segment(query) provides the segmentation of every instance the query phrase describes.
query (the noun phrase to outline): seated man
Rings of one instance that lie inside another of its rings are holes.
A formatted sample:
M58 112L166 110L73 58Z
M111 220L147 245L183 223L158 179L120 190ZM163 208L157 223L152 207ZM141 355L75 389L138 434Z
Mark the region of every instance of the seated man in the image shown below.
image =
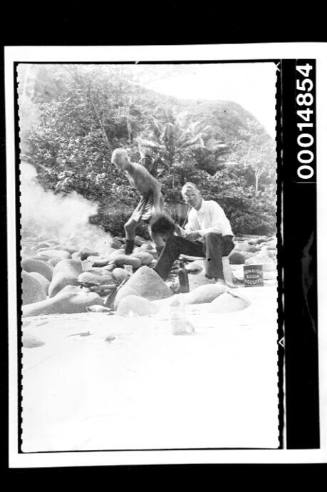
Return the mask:
M211 200L207 201L203 199L200 192L193 183L186 183L182 189L182 195L184 199L191 207L188 217L188 221L181 236L169 234L163 239L165 243L157 263L154 269L160 275L163 280L166 280L173 264L180 254L203 257L205 258L205 274L208 279L213 279L216 281L224 282L224 277L222 257L228 256L234 247L233 234L230 223L221 207L215 201ZM230 279L227 283L231 283Z
M141 220L148 223L154 214L158 214L161 210L163 202L161 192L161 185L150 173L143 165L136 163L132 163L129 159L126 150L122 149L117 149L112 153L111 161L117 168L125 173L131 185L134 186L141 196L141 199L131 216L124 226L126 238L125 251L126 254L131 254L134 248L134 241L137 226Z

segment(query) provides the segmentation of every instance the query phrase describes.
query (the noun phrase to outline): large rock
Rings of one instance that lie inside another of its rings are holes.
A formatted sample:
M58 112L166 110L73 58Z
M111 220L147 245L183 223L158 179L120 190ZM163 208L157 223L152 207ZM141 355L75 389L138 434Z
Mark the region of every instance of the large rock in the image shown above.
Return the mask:
M225 292L227 288L224 285L217 283L213 284L209 284L200 286L196 288L192 291L184 295L183 300L184 304L194 304L209 303Z
M125 255L124 249L122 248L118 248L120 249L111 249L111 250L108 254L109 261L112 263L114 262L115 258L121 255Z
M52 243L49 241L43 241L39 243L37 248L38 250L45 249L50 249L52 247Z
M153 300L165 298L171 296L172 292L158 274L152 269L146 266L142 266L137 270L118 292L115 301L115 306L119 305L120 300L129 295L137 295L145 298L149 300Z
M251 304L248 300L229 291L225 292L212 301L208 307L208 312L213 313L226 313L238 311L246 308Z
M204 285L208 285L216 282L213 281L215 280L209 280L205 275L205 271L203 270L199 272L193 272L188 275L189 285L190 292L199 287Z
M260 249L258 246L256 246L252 245L254 246L249 246L249 248L247 250L248 253L255 253L261 250Z
M23 305L35 303L42 301L46 299L46 295L44 291L44 288L41 283L28 272L22 271L22 297Z
M56 249L46 249L48 250L44 250L36 255L36 258L41 259L51 260L52 259L58 260L58 261L70 258L71 255L68 251Z
M273 238L272 238L268 241L265 243L265 247L268 249L273 249L271 250L277 249L277 238L275 237Z
M93 292L87 292L75 286L66 286L63 290L53 297L36 303L23 306L23 317L54 314L66 314L86 312L89 306L98 305L103 305L103 301L99 295Z
M235 264L244 264L245 262L245 255L238 251L233 251L229 256L229 258L230 264L234 265Z
M146 265L148 266L152 263L154 258L153 257L151 254L145 251L134 251L132 256L134 257L132 258L138 258L141 262L142 265Z
M114 237L111 241L110 243L110 247L114 249L120 249L122 247L122 243L118 238Z
M133 256L131 255L120 254L116 255L111 255L110 257L110 261L112 262L117 266L130 265L135 269L139 268L141 265L141 261L140 259Z
M144 242L145 244L145 239L138 235L136 235L134 241L134 242L136 246L141 246Z
M29 273L32 272L37 272L47 279L47 280L51 281L53 272L53 269L46 263L45 262L35 258L27 258L22 261L22 269Z
M89 248L85 247L78 251L73 253L72 258L76 260L79 259L82 261L86 260L89 256L98 256L98 252Z
M150 301L142 297L134 295L129 295L120 300L117 311L117 314L121 316L149 316L155 314L159 311L158 307Z
M114 279L117 283L120 283L128 278L129 276L128 272L125 269L117 267L112 270L112 274Z
M244 252L248 251L250 247L251 247L247 241L243 241L239 242L236 242L235 249L237 251L244 251Z
M59 262L63 261L62 259L58 258L50 258L52 259L48 259L47 262L53 269Z
M186 265L185 267L187 271L193 273L197 273L202 271L204 267L204 263L203 260L195 260L187 264Z
M53 271L53 277L49 287L49 296L53 297L61 290L67 285L78 285L78 277L82 271L82 264L80 260L67 259L59 262L55 267Z
M108 257L90 256L89 255L88 260L92 265L94 267L100 267L107 266L109 262L110 261Z
M276 270L276 265L274 261L272 259L264 250L256 255L253 256L247 259L245 262L246 265L262 265L263 271L272 271Z
M140 250L145 251L153 251L154 249L153 245L150 243L143 243L139 248Z
M42 286L44 290L45 295L47 296L50 283L49 280L39 273L37 272L29 272L29 274L35 278Z
M40 339L29 333L25 333L27 334L23 334L22 341L22 343L24 348L34 348L42 346L46 343Z
M105 284L109 284L114 281L114 279L112 273L107 270L105 270L100 268L98 269L92 269L88 271L84 272L81 273L78 277L78 281L79 283L99 285Z

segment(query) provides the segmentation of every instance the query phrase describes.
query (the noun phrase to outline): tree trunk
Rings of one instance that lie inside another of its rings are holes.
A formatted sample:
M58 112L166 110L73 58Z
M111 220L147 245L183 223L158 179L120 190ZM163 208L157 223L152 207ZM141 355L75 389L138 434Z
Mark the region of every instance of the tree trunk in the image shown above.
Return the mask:
M258 189L259 183L259 179L262 173L262 172L260 169L259 171L255 171L255 194L256 196L259 190Z
M258 191L259 175L258 173L255 173L255 193L257 196Z

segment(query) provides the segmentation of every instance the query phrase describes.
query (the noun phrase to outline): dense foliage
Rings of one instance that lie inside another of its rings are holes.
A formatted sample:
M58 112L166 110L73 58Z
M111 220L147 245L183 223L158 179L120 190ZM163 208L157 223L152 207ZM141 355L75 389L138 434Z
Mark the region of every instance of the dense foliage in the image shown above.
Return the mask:
M138 161L144 148L152 153L169 212L182 224L186 211L180 196L180 188L187 180L197 183L205 198L216 200L222 205L231 221L234 233L255 234L267 234L275 232L276 194L275 172L276 162L274 142L256 120L238 105L230 102L182 101L158 94L143 87L134 76L132 67L81 65L20 65L19 80L21 143L22 158L36 166L38 171L38 179L44 188L59 194L67 194L73 190L98 204L98 214L89 219L115 235L123 234L123 225L139 199L125 177L110 164L111 151L118 146L128 148L132 160Z

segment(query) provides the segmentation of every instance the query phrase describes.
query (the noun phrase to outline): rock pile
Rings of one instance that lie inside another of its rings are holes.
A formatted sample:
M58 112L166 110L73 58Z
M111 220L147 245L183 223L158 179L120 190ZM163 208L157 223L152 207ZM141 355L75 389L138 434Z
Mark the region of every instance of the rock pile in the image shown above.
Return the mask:
M158 308L155 301L169 298L174 293L152 268L155 263L156 253L153 244L137 236L135 249L131 255L125 256L122 238L114 238L105 254L90 248L78 248L73 244L61 244L57 241L29 236L24 243L22 250L22 284L23 316L30 316L52 314L86 312L111 312L113 306L121 316L155 314ZM210 312L223 312L244 309L247 305L247 301L229 292L224 285L208 283L204 273L202 260L188 261L186 267L189 272L191 292L183 295L183 305L209 303ZM235 248L228 257L235 276L242 282L242 273L243 265L259 264L263 266L264 278L276 279L276 237L244 237L235 239ZM115 293L114 306L107 300Z
M49 240L31 235L24 242L22 249L22 288L23 316L32 316L44 314L66 313L90 311L90 306L97 306L102 305L104 309L94 308L94 312L106 312L111 311L104 305L107 296L123 282L128 280L132 272L141 271L133 282L132 293L147 298L148 294L157 295L170 295L170 291L163 281L159 288L153 280L148 283L149 279L158 275L150 268L155 262L154 257L149 251L153 251L153 246L148 244L141 238L137 237L136 242L137 246L132 255L125 256L123 246L123 240L114 237L105 256L94 249L86 247L82 248L77 248L69 244L62 244L54 240ZM142 272L143 265L152 273L144 276ZM124 269L127 264L131 270ZM126 295L121 292L121 298Z

